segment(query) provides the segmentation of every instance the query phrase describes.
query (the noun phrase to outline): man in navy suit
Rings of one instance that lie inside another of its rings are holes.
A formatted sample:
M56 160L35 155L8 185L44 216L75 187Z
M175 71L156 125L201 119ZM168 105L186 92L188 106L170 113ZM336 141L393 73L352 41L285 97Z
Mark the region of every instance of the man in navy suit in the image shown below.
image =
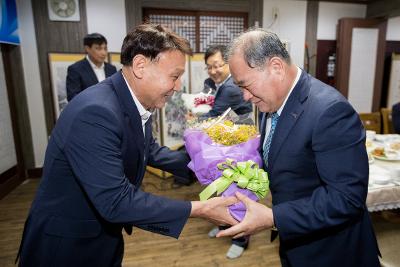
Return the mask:
M140 188L147 164L181 176L189 176L189 170L186 166L190 160L187 155L158 145L153 138L151 128L151 111L164 106L168 98L181 87L180 79L185 69L185 55L191 52L189 42L159 25L145 24L137 27L124 38L121 54L122 71L118 72L100 83L87 89L76 97L61 114L53 131L47 148L41 183L38 189L26 222L20 248L20 266L121 266L124 248L122 229L131 234L133 226L157 233L178 238L189 217L203 217L215 223L232 224L237 223L229 214L227 207L237 201L236 197L224 198L214 198L204 202L196 201L179 201L157 196L144 192Z
M254 233L263 229L273 228L278 231L280 242L280 258L283 266L339 266L343 267L368 266L380 266L378 257L379 251L376 239L365 202L367 197L369 169L365 143L365 131L357 113L343 96L336 90L312 77L292 63L288 53L276 35L261 29L253 29L239 36L232 44L229 50L229 64L234 81L243 89L245 99L253 102L264 114L261 124L262 128L261 153L264 159L265 169L269 175L273 205L272 209L238 194L238 198L246 204L247 212L243 221L227 230L220 232L218 236L232 235L237 237Z
M233 83L233 80L230 73L229 66L224 59L226 56L227 47L223 45L213 45L208 48L205 54L205 63L209 78L204 81L204 87L212 89L215 93L215 100L212 109L207 113L199 117L203 119L220 116L224 111L230 107L236 114L240 115L252 112L252 107L251 103L244 100L243 95L239 87Z
M87 54L85 58L69 66L67 72L66 84L67 96L68 101L71 101L74 97L85 89L102 81L116 72L116 67L106 62L107 55L108 51L106 38L102 35L98 33L94 33L84 36L84 47Z

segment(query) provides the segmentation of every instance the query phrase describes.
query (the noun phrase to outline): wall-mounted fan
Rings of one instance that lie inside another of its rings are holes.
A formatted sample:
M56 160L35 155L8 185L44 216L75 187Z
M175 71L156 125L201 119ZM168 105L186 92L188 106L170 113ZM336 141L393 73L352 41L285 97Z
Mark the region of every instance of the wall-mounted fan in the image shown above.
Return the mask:
M79 21L80 19L79 6L79 0L48 0L48 5L49 19L53 21Z

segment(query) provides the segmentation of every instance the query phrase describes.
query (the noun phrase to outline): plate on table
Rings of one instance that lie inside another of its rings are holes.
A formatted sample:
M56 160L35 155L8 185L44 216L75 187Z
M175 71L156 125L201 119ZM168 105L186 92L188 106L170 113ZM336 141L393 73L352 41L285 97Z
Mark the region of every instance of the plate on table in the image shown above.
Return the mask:
M374 156L373 158L372 154L368 153L368 162L369 164L373 164L374 162Z
M371 182L374 184L383 185L385 185L391 182L391 178L389 177L381 176L377 176L373 178Z
M386 149L382 147L378 147L371 151L371 153L374 158L381 160L388 161L400 161L400 154L396 151L392 149Z
M400 156L393 157L389 157L378 155L372 154L374 158L385 161L400 161Z

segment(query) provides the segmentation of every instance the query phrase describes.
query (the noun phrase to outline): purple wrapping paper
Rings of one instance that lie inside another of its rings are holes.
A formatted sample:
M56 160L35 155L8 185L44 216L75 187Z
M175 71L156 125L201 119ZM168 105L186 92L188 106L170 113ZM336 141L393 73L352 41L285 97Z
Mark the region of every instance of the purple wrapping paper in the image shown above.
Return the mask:
M194 171L200 183L204 185L208 185L213 181L221 176L222 172L216 167L219 163L224 162L228 158L232 159L238 162L243 161L252 160L262 167L262 160L259 152L260 136L258 136L244 143L231 146L226 146L214 143L206 133L200 130L189 130L185 130L184 137L186 150L189 155L191 160L188 166L192 171ZM238 191L256 202L259 198L250 190L238 188L235 182L233 183L221 194L226 197L233 195ZM240 221L244 218L246 211L245 205L241 202L239 202L229 207L230 213L236 220Z

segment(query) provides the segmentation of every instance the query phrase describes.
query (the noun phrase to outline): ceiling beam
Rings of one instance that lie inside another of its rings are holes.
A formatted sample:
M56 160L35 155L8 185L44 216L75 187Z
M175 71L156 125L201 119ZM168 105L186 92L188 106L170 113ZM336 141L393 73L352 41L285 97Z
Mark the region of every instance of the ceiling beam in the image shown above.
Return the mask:
M400 16L400 0L381 0L379 1L374 1L368 4L367 7L367 18L380 18L378 17L388 18L398 16Z

